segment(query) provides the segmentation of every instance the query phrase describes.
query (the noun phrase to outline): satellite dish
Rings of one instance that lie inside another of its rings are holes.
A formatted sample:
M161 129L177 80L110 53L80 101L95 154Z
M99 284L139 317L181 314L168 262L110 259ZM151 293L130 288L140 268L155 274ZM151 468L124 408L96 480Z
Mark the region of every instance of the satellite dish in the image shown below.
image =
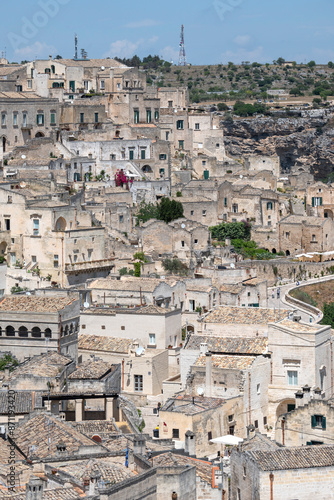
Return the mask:
M105 69L105 67L103 66L101 66L101 70L104 71Z
M23 154L21 157L22 159L26 159L26 155Z
M244 178L243 177L243 175L240 175L240 179Z
M89 308L90 306L88 302L85 302L84 304L84 308Z
M184 223L182 223L181 226L182 230L183 229L186 227Z
M233 263L231 263L230 266L233 270L235 268L235 264Z
M29 296L32 294L30 292L26 292L26 295Z
M204 393L204 391L202 387L199 387L197 390L197 394L200 396L202 396Z
M136 351L136 356L140 356L144 354L145 350L142 346L141 346L137 348Z

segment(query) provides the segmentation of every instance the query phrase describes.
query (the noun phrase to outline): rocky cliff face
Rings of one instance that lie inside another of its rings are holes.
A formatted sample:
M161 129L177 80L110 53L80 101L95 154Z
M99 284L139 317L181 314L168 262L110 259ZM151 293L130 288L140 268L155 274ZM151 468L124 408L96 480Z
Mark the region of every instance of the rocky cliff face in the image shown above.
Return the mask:
M333 172L334 168L334 123L332 111L318 113L318 116L312 116L311 112L300 113L305 116L289 118L263 117L242 119L234 118L233 122L221 121L220 126L224 131L224 138L226 154L231 157L238 157L248 155L279 155L283 172L291 172L292 168L298 166L304 166L318 179L323 179Z

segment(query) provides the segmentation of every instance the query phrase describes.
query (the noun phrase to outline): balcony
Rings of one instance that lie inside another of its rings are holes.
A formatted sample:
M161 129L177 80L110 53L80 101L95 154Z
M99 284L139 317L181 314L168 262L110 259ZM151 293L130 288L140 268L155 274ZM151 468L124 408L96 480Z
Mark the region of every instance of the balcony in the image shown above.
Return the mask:
M114 266L114 258L106 259L94 261L90 261L71 263L65 263L65 274L71 274L79 273L94 272L100 270L111 270Z

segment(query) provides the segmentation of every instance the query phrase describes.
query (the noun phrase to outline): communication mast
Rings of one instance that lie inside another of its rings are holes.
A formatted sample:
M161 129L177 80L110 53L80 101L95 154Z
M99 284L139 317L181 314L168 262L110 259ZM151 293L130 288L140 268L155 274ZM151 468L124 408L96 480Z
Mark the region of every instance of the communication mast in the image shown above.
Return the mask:
M74 59L77 60L78 58L78 38L76 33L75 36L75 52Z
M181 28L180 50L179 55L179 66L185 66L187 65L186 58L185 46L184 39L184 25L182 25Z

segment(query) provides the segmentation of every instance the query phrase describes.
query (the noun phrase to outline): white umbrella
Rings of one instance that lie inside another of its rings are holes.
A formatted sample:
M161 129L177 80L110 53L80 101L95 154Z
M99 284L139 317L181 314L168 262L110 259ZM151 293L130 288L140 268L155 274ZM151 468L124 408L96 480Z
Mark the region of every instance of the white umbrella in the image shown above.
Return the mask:
M222 436L209 440L213 443L225 445L234 446L239 444L244 441L242 440L244 439L231 435L224 435L226 436Z

